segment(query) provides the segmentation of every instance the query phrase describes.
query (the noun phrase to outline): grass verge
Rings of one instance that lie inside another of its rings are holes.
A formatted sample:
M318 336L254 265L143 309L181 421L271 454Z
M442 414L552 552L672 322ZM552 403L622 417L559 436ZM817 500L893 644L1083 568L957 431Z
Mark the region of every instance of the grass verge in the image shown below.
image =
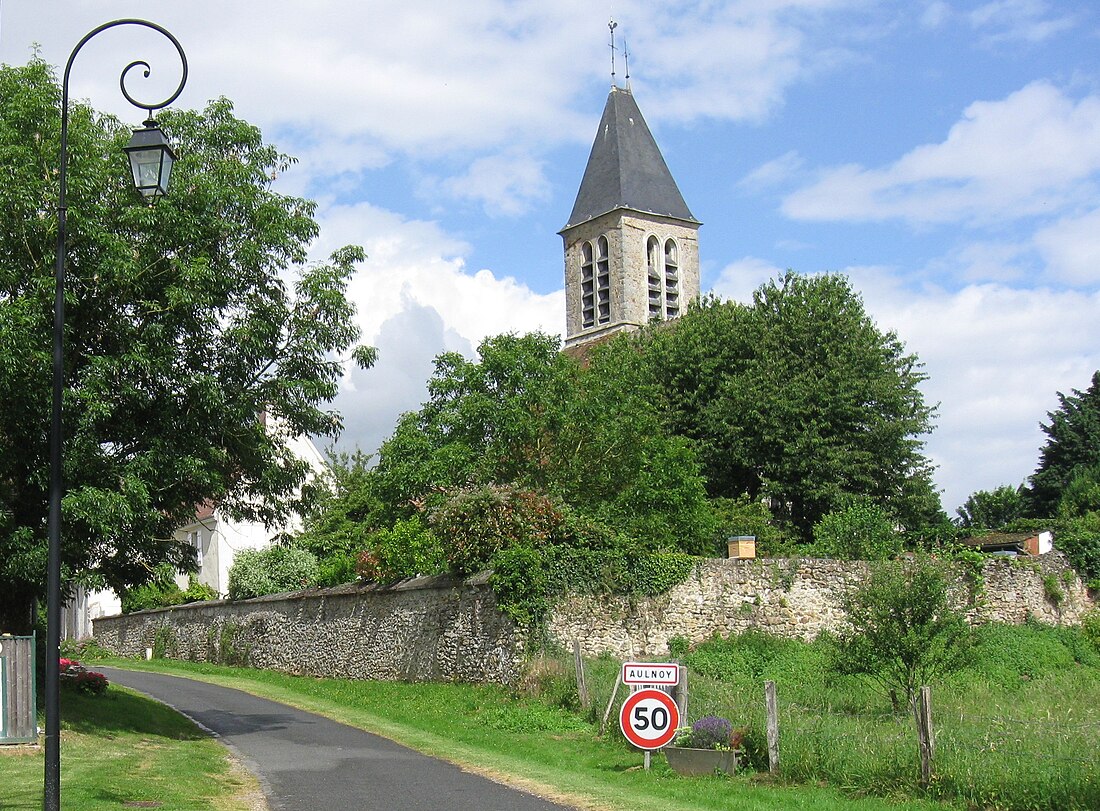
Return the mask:
M163 660L137 663L125 660L104 660L104 664L190 676L276 700L388 737L432 756L443 758L466 768L583 809L621 811L716 811L734 806L751 811L810 809L817 811L884 811L895 809L931 811L960 807L920 800L853 796L819 785L770 785L764 777L750 772L735 778L682 778L672 773L658 754L649 773L641 771L642 755L614 738L599 739L594 733L592 725L570 712L490 686L425 684L319 679L263 671Z
M225 748L168 707L113 684L103 696L92 696L66 691L62 693L61 778L63 807L85 811L114 811L127 807L157 807L179 811L249 811L264 807L255 777L232 761ZM40 747L0 747L0 809L7 811L41 811L44 756Z

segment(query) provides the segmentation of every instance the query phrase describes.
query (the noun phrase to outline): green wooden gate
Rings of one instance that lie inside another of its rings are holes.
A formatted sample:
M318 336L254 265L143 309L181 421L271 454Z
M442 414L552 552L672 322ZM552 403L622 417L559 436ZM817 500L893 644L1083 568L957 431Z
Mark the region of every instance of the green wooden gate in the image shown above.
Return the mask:
M37 726L35 672L35 637L0 636L0 744L24 743L37 741Z

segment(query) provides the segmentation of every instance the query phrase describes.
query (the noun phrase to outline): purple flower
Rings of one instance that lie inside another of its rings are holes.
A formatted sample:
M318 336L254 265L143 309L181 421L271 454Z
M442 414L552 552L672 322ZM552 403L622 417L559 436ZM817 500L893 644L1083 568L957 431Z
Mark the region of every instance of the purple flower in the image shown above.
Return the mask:
M699 719L692 725L691 736L691 744L692 748L711 749L721 746L725 747L730 745L730 740L732 732L732 725L730 721L721 717L710 715Z

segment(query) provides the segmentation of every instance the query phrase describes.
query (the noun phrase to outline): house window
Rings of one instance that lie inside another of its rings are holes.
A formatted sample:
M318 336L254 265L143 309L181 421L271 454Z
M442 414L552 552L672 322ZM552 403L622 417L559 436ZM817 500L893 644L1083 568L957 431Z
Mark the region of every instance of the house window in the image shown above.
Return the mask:
M587 329L595 325L595 267L593 259L593 250L591 242L583 242L582 247L581 285L582 293L581 309L582 313L582 327Z
M679 272L678 249L675 241L670 238L665 242L664 251L664 276L665 318L676 318L680 312L679 292Z
M602 325L610 322L610 282L608 248L608 239L604 236L600 236L597 241L596 274L596 298L598 323Z
M190 542L194 549L197 568L197 571L201 572L203 563L202 543L201 532L199 531L192 531L189 535Z
M648 320L663 319L663 290L661 266L661 250L659 240L654 236L650 236L647 241L648 307Z

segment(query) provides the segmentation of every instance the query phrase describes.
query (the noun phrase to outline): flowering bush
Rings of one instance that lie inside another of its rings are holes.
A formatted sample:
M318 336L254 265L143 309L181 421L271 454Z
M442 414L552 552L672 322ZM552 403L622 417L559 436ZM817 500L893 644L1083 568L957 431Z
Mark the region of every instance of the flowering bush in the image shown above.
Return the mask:
M102 695L107 689L108 681L104 674L88 670L78 661L65 658L59 658L59 677L61 685L76 691L92 695Z
M710 715L699 719L689 728L683 728L675 740L674 745L687 748L706 749L729 749L740 743L741 735L737 734L735 743L735 732L730 721L722 717Z

